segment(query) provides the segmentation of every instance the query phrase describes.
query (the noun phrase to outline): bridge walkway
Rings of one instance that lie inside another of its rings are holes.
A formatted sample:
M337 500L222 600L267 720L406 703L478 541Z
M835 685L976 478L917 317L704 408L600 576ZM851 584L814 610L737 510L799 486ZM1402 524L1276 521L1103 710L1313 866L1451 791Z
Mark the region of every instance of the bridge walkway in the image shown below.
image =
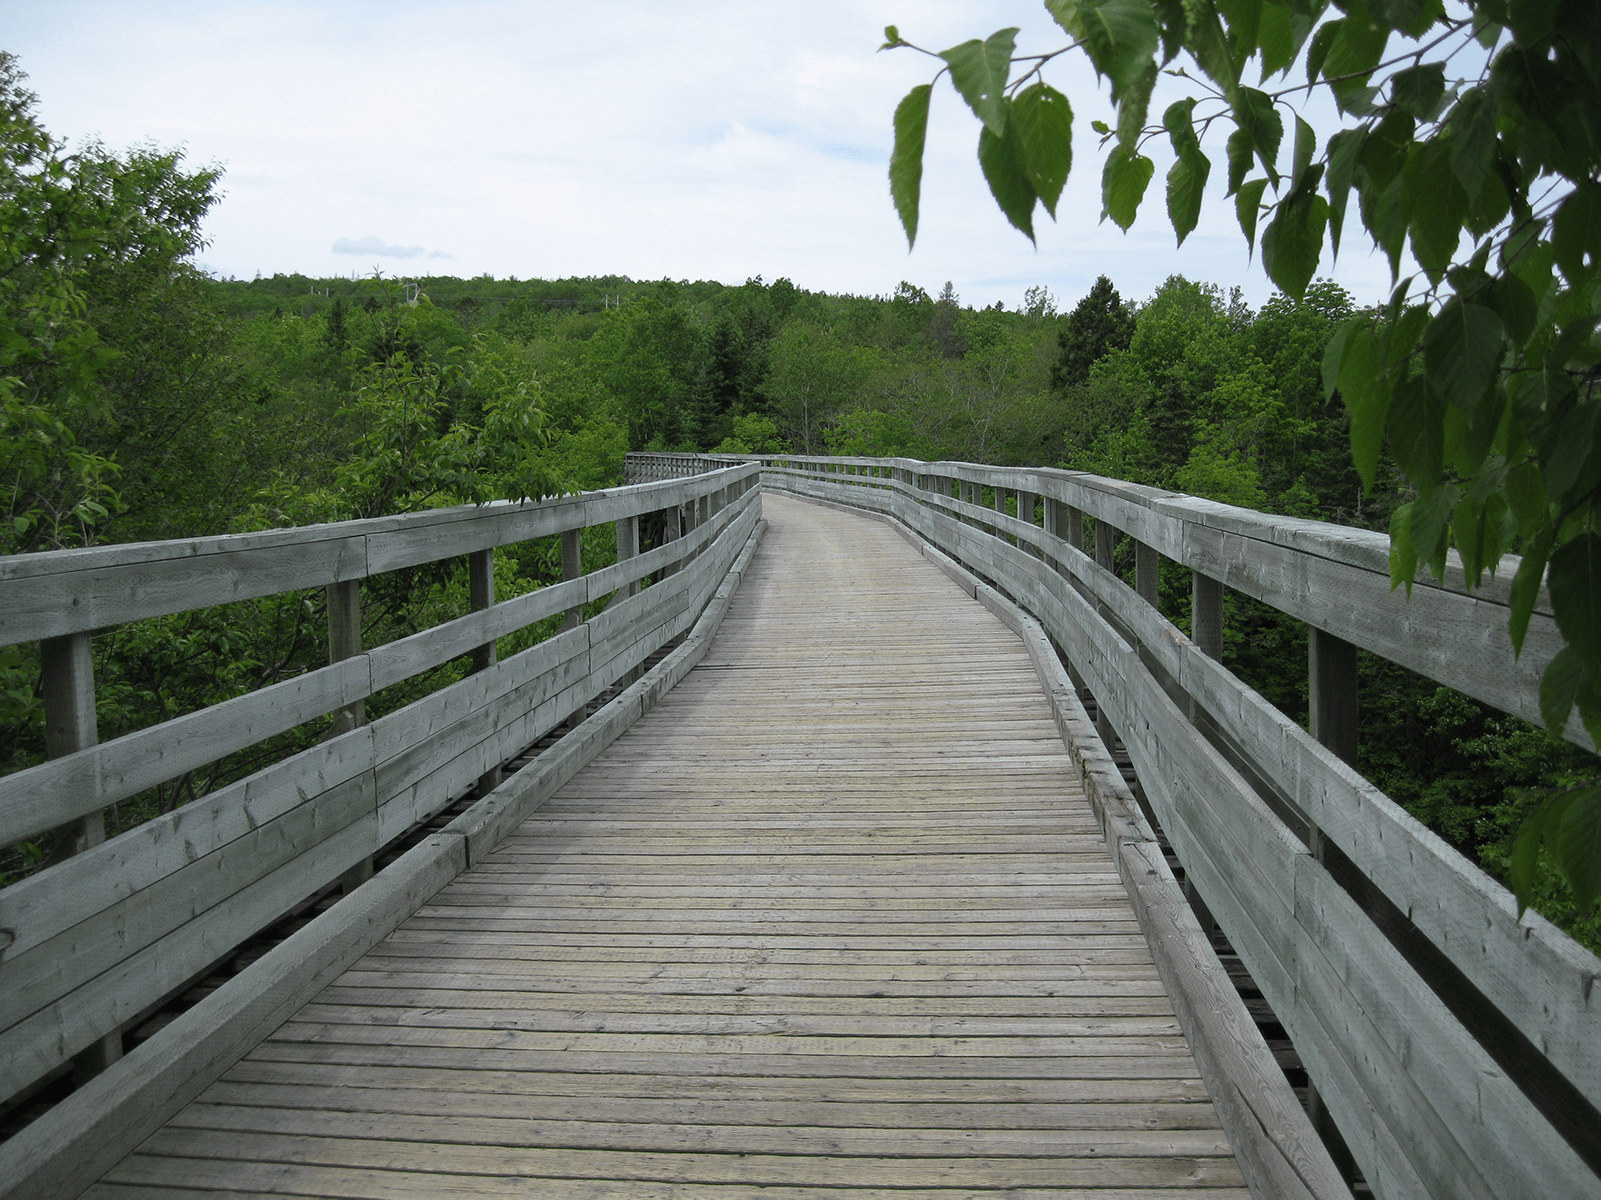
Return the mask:
M875 1195L1153 1197L1203 1188L1208 1196L1246 1196L1241 1177L1020 641L883 524L768 494L769 532L705 662L481 864L462 875L86 1193L101 1200L177 1195L654 1197Z

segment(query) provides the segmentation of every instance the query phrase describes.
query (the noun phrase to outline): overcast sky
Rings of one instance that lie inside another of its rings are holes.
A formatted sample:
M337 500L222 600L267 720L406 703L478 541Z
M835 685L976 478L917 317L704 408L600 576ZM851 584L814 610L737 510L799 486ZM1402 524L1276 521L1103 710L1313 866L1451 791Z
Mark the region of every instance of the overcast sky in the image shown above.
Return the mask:
M316 3L65 0L12 2L0 48L18 54L48 129L72 140L95 135L116 150L142 141L186 149L190 164L218 163L226 172L201 265L225 277L280 273L559 277L624 273L636 279L790 279L807 289L879 295L906 279L934 292L950 279L965 303L1018 305L1026 288L1043 283L1066 309L1104 272L1128 298L1145 298L1171 272L1242 289L1254 305L1272 294L1257 261L1250 264L1223 190L1223 147L1206 144L1217 165L1201 225L1178 250L1160 203L1165 156L1132 233L1099 222L1100 154L1087 122L1111 115L1091 72L1076 64L1048 76L1071 100L1078 118L1074 170L1054 224L1040 212L1037 249L1005 223L983 185L974 156L979 126L946 82L934 95L918 245L909 255L886 191L891 115L901 95L932 76L934 61L906 50L876 54L885 23L932 50L1018 24L1020 52L1054 49L1065 41L1037 1L813 0L804 5L644 0ZM1381 299L1389 271L1353 238L1334 275L1364 302Z

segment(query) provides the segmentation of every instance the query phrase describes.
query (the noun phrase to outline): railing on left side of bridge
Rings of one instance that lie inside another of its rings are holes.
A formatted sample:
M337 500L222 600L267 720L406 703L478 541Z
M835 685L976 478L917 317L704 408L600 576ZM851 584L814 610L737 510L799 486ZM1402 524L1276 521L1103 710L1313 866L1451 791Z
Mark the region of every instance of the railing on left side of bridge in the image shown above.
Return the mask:
M620 682L629 684L652 653L681 641L726 591L761 524L756 465L732 465L690 477L524 503L497 503L253 534L89 548L0 559L0 646L41 641L47 721L55 727L48 761L0 778L0 846L73 824L80 851L0 891L0 1103L75 1065L88 1084L0 1147L0 1196L72 1194L95 1164L123 1152L242 1054L348 962L489 848L671 684L647 676L557 744L562 749L500 785L498 768ZM328 590L330 665L97 745L90 640L95 631L142 619L316 587ZM466 556L475 611L387 645L361 646L360 585L375 575ZM337 715L324 741L107 840L99 816L107 806L329 714ZM343 878L354 893L119 1062L121 1034L264 927ZM565 581L495 603L494 548L543 537L560 537ZM363 702L379 690L465 656L472 673L370 723ZM364 885L374 853L454 800L476 791L482 798L443 830ZM614 523L619 561L585 574L579 548L583 529ZM496 640L565 613L560 631L497 662ZM638 526L648 517L666 530L662 544L641 552ZM700 635L693 654L661 665L680 674L705 647ZM605 609L585 620L583 606L611 597Z

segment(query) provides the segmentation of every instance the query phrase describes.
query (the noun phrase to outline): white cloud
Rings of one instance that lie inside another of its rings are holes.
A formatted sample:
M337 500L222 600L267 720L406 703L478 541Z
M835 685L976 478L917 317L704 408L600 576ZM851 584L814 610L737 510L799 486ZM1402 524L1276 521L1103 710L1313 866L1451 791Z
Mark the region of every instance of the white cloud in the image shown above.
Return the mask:
M370 235L359 239L338 238L331 247L331 253L353 255L367 257L393 257L408 258L420 256L426 252L423 246L403 246L384 242L375 236ZM436 250L430 257L449 257Z

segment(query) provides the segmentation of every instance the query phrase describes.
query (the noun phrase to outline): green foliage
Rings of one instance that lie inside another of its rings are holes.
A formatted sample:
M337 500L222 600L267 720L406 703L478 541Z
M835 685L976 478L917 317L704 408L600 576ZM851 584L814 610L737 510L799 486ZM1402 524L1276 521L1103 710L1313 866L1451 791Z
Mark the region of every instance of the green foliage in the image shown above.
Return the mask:
M1270 278L1293 300L1308 293L1325 250L1340 251L1354 194L1361 230L1390 261L1395 289L1382 311L1350 316L1329 342L1322 366L1326 392L1345 400L1354 467L1367 493L1379 488L1385 447L1416 495L1391 521L1393 582L1410 587L1419 564L1442 577L1454 546L1473 585L1513 547L1522 548L1509 629L1519 651L1544 576L1567 651L1549 665L1541 704L1552 733L1560 736L1574 707L1593 742L1601 729L1601 429L1601 53L1601 7L1588 0L1392 4L1264 2L1175 4L1162 0L1046 0L1048 10L1109 85L1118 125L1096 127L1112 144L1103 168L1103 215L1129 229L1156 167L1141 150L1164 133L1175 156L1167 177L1167 215L1180 243L1195 228L1210 165L1203 141L1223 137L1239 227ZM1520 844L1511 881L1526 904L1538 845L1568 874L1582 908L1601 874L1601 808L1578 791L1539 810ZM943 55L954 81L993 139L1013 127L1022 91L1060 51L1002 61L1014 29ZM1205 419L1183 412L1206 456L1184 478L1250 495L1246 464L1217 449ZM1199 84L1202 91L1167 107L1161 128L1147 125L1147 110L1156 70L1183 56L1171 73ZM983 167L1007 220L1031 235L1032 193L996 187L996 168ZM1323 141L1296 105L1317 91L1332 97L1340 119ZM1300 62L1306 83L1262 90ZM1422 280L1398 277L1406 247L1422 268ZM1071 130L1048 139L1061 158ZM1254 59L1262 88L1243 82ZM1018 149L1018 164L1045 149ZM915 196L901 218L917 219Z
M1058 335L1059 356L1051 369L1051 386L1058 391L1087 383L1092 365L1112 351L1126 348L1134 333L1135 321L1108 277L1102 274L1068 317Z

